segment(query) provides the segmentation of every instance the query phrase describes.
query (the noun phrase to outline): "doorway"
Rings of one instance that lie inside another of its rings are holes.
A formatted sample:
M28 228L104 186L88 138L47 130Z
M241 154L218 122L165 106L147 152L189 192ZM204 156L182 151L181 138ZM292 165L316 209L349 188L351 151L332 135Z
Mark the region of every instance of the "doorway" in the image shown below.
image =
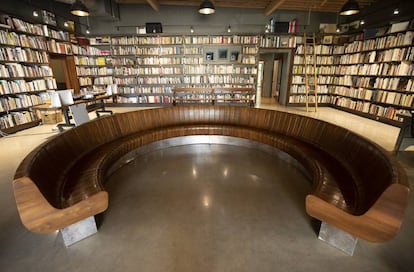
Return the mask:
M291 74L293 59L293 53L292 49L260 49L259 54L258 84L257 89L261 89L261 102L268 104L275 104L286 105L287 103L288 92L291 85Z
M73 89L75 94L79 93L79 82L77 77L75 65L73 56L51 54L49 64L52 69L54 77L56 80L58 90L69 89Z

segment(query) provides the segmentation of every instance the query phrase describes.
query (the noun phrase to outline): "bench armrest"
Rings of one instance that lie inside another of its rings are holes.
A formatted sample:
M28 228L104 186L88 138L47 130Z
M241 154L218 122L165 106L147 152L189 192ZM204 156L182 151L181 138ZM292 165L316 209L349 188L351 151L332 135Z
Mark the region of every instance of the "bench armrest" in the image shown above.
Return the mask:
M58 209L49 204L48 202L31 179L27 177L21 177L13 181L13 187L18 210L21 220L26 228L33 232L40 233L50 233L82 220L93 215L99 214L107 209L108 205L108 195L106 191L101 191L84 200L81 201L70 207L62 209Z
M382 194L374 204L365 214L357 216L349 214L344 211L339 209L316 196L311 194L306 197L306 211L311 216L343 230L359 238L372 242L378 243L387 241L395 237L401 226L405 210L408 203L409 187L399 184L391 184Z

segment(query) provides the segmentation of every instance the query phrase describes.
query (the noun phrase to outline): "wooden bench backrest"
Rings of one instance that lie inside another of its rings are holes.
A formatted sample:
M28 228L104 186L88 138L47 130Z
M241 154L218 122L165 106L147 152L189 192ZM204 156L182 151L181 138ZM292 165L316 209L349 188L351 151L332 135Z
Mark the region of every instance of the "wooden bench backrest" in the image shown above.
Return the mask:
M398 181L398 177L393 168L393 162L380 147L366 140L362 137L337 126L318 120L289 113L248 108L233 107L190 106L186 107L171 107L131 112L105 117L82 125L76 128L65 132L54 139L40 146L24 160L16 173L16 177L27 173L33 179L48 201L55 207L59 207L60 200L56 198L59 192L61 177L67 166L73 163L75 159L101 145L122 137L131 135L135 133L148 131L171 126L181 126L215 124L240 126L247 127L294 137L318 146L346 165L355 177L358 188L358 213L364 213L390 184ZM56 183L58 186L49 186Z

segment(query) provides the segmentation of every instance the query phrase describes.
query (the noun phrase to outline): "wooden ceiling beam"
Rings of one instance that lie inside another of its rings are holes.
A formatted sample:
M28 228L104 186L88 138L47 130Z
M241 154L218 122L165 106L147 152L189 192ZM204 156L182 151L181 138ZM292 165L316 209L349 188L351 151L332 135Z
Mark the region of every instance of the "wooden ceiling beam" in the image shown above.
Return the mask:
M264 16L268 16L269 15L283 4L286 0L273 0L268 4L264 10Z
M156 11L159 12L160 8L160 4L159 4L158 0L146 0L149 5Z

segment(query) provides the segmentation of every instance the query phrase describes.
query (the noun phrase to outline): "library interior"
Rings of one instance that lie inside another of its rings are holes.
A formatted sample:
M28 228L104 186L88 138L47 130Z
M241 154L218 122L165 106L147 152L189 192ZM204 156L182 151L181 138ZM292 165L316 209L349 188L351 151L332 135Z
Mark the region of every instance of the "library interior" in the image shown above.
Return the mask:
M0 7L0 150L0 207L0 271L350 271L411 271L414 266L414 200L409 190L414 184L414 1L396 0L179 0L2 0Z

